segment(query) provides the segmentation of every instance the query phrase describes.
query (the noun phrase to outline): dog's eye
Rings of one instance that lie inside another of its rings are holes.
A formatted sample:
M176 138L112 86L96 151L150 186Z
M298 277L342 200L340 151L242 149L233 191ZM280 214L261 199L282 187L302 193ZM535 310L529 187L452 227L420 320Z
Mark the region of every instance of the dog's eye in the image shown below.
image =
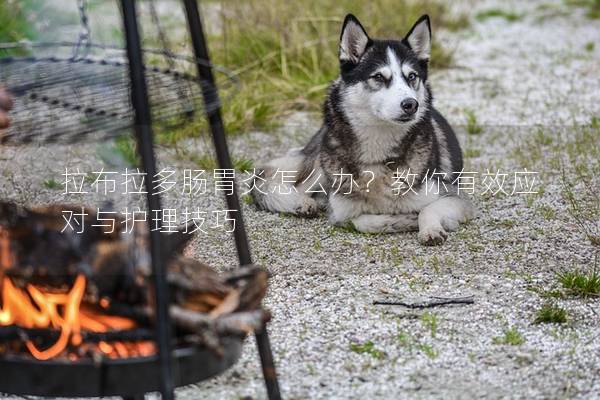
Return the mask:
M386 80L382 73L377 73L373 75L372 74L371 78L378 82L385 82Z
M414 82L417 78L418 77L416 73L414 72L410 72L407 78L409 82Z

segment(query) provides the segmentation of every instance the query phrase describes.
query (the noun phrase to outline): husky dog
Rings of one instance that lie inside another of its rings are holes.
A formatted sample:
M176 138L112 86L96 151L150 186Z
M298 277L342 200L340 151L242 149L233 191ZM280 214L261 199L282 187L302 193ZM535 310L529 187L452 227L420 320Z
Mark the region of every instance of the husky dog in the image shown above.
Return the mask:
M429 16L421 16L403 40L379 40L370 38L356 17L349 15L344 20L339 47L340 75L330 86L324 106L324 124L305 147L290 150L285 156L271 161L259 170L252 193L258 207L273 212L283 212L309 217L318 215L320 210L327 210L329 222L335 225L351 225L358 231L371 233L417 231L420 242L429 245L441 244L447 239L448 233L473 216L472 204L458 193L457 179L463 167L461 150L454 132L442 115L432 105L432 94L428 82L428 66L431 50L431 32Z

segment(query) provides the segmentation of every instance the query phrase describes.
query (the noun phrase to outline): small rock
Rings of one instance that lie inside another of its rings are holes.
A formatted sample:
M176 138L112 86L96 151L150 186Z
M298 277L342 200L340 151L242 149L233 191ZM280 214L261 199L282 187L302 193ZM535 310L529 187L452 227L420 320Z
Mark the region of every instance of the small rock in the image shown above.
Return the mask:
M521 364L532 364L534 360L532 355L528 353L522 352L516 352L514 356L516 361Z
M534 231L530 231L529 234L529 238L532 240L538 240L538 236L537 235Z

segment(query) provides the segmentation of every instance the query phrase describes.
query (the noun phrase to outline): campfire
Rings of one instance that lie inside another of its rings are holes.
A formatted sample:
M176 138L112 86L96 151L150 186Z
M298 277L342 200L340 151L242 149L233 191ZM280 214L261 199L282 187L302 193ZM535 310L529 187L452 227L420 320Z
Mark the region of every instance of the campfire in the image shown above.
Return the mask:
M147 250L147 232L145 226L130 233L117 230L108 232L106 227L95 227L84 233L61 232L62 212L73 207L65 206L26 208L9 203L0 203L0 355L17 355L41 360L60 359L75 361L84 358L113 358L148 357L156 353L153 325L154 312L150 271ZM228 274L218 274L205 264L180 255L191 236L182 230L165 237L168 257L167 279L172 293L169 309L174 325L176 345L201 345L220 355L222 338L229 336L243 336L262 327L269 318L269 313L259 307L267 286L267 273L259 267L245 267ZM86 226L101 225L92 216Z
M112 344L104 340L99 340L91 346L88 342L84 347L83 335L89 337L99 333L132 330L138 326L133 319L115 316L111 316L81 305L86 286L86 278L82 275L78 275L72 288L66 293L45 291L33 285L28 285L26 290L21 290L15 287L10 278L5 277L2 283L2 308L0 312L0 326L8 327L13 325L25 332L31 332L35 329L50 329L56 334L48 336L58 336L55 342L47 348L42 350L30 339L26 340L25 344L32 356L39 360L48 360L64 353L69 345L82 350L77 354L72 352L67 354L70 359L78 357L83 353L95 353L99 352L111 358L141 356L148 356L154 353L154 344L149 341L141 341L133 342L117 341ZM108 300L100 303L108 304Z

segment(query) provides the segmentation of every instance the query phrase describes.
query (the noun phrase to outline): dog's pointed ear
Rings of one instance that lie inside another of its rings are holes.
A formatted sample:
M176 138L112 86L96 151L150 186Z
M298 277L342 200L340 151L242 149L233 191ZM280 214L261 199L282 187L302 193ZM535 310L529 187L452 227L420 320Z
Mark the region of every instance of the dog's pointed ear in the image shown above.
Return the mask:
M425 61L429 60L431 52L432 39L431 33L430 20L428 15L422 15L406 36L405 39L409 46L419 59Z
M366 32L356 17L349 13L345 18L342 29L340 40L339 57L341 62L348 62L357 63L365 52L370 42L370 40Z

